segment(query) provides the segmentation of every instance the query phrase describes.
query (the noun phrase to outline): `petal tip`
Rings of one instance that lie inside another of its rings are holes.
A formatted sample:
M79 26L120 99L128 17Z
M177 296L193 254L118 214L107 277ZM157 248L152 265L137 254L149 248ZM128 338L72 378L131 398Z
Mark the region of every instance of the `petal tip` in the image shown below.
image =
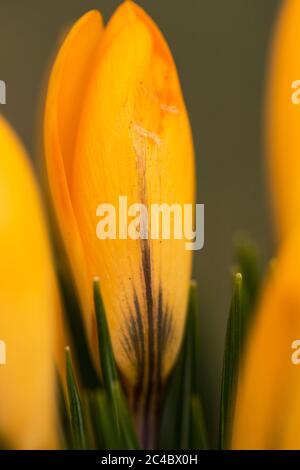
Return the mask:
M102 15L99 10L93 9L85 13L78 21L83 22L93 21L98 22L102 25L103 21L103 19Z

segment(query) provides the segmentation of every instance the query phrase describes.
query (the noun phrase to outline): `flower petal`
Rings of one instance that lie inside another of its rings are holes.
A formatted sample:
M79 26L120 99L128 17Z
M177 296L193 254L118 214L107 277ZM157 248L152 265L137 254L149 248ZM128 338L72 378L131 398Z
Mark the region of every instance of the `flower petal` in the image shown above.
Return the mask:
M0 366L0 433L16 449L36 449L51 448L56 445L55 382L53 366L54 343L53 332L57 305L55 295L54 275L52 269L49 248L36 186L24 151L13 132L0 115L0 294L0 340L5 341L7 364Z
M74 156L74 150L83 101L88 88L93 68L93 60L102 36L102 22L100 14L94 10L85 15L74 25L63 44L54 64L49 84L46 107L44 129L46 161L51 192L59 224L77 283L86 315L87 327L90 332L92 323L89 300L86 294L88 290L82 246L73 209L69 191L69 182Z
M291 449L300 448L299 433L296 432L299 421L299 396L300 378L298 366L292 364L291 357L293 352L292 344L295 340L300 339L300 280L299 276L300 242L300 233L297 232L286 240L275 266L274 272L270 274L257 314L250 336L246 351L245 362L242 366L237 398L234 421L232 448L237 449Z
M299 30L300 2L296 0L290 0L283 3L278 20L271 49L271 58L267 81L266 126L268 163L273 200L278 232L281 237L286 235L294 226L299 224L300 202L300 160L299 156L300 148L299 138L300 126L300 105L292 103L292 94L297 90L292 88L292 83L300 78L300 35Z
M130 382L144 384L157 382L168 373L175 359L183 333L191 263L191 253L185 250L185 240L99 240L96 236L96 207L102 203L110 203L116 207L118 216L119 196L127 196L128 206L133 203L143 203L149 208L151 203L194 203L194 159L191 132L175 66L167 45L150 18L132 2L125 2L120 6L105 30L96 66L85 101L73 167L71 196L87 259L89 280L98 275L110 326L114 350L119 367Z

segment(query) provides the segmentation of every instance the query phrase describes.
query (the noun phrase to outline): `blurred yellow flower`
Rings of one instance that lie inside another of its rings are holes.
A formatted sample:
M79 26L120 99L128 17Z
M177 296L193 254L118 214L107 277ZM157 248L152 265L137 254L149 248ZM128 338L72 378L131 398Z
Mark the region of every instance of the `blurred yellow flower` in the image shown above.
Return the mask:
M300 371L297 365L292 361L294 342L300 339L300 234L299 230L300 214L300 108L295 99L295 87L300 77L300 2L296 0L286 0L281 7L271 49L271 59L267 84L266 128L267 134L267 151L270 182L280 243L279 256L273 273L268 280L257 312L240 374L233 430L232 445L233 449L300 449L300 440L298 430L300 415L299 399L300 383Z
M266 144L270 181L274 205L275 217L280 238L290 233L292 228L299 225L300 219L300 146L300 104L295 104L293 98L295 82L300 80L300 2L296 0L285 0L281 8L271 45L270 54L271 58L266 85L267 100L266 105L266 130L267 140Z
M299 394L300 388L300 366L295 365L292 360L294 340L300 340L300 233L296 232L292 237L288 237L281 250L273 271L268 278L249 340L245 362L242 366L236 403L232 445L233 449L300 449L300 438L298 429L300 416Z
M118 207L119 196L127 196L128 204L141 203L192 204L195 196L193 144L189 122L174 62L170 51L161 33L147 14L132 1L125 1L117 10L104 30L99 12L90 11L76 23L65 40L54 64L48 90L45 121L45 149L51 192L61 230L84 306L88 333L94 345L95 323L91 302L92 278L99 277L117 364L129 383L140 390L148 390L145 404L149 409L149 397L167 375L175 360L183 334L191 265L191 252L185 250L185 240L100 239L96 235L97 218L96 211L99 204L108 203Z
M54 294L54 281L49 248L42 215L38 193L27 157L16 136L0 115L0 268L0 338L6 346L6 364L0 365L0 436L14 448L27 449L53 448L56 444L55 386L53 363L53 325L57 299Z

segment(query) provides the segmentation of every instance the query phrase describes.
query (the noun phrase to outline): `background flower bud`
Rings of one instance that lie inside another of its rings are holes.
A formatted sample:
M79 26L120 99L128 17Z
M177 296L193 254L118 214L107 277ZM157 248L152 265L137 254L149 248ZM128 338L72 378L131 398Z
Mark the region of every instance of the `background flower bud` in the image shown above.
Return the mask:
M54 373L54 324L57 307L57 300L49 248L42 215L38 193L26 155L17 138L4 119L0 115L0 185L1 189L0 216L0 338L6 344L6 365L0 365L0 436L14 449L38 449L53 448L56 444L55 380Z
M291 231L294 227L299 225L300 201L300 142L299 138L300 126L300 100L296 99L295 93L299 87L296 82L300 80L300 33L299 26L300 4L298 0L285 0L281 6L270 50L270 63L268 71L268 78L266 84L266 145L268 160L269 179L271 188L278 233L281 238Z
M235 449L255 449L260 450L279 449L299 449L300 445L299 434L297 430L300 417L299 398L299 390L300 380L299 367L292 362L293 344L295 340L300 339L300 280L299 276L300 264L300 238L298 232L287 238L281 249L272 271L269 275L250 333L241 367L235 411L232 446Z

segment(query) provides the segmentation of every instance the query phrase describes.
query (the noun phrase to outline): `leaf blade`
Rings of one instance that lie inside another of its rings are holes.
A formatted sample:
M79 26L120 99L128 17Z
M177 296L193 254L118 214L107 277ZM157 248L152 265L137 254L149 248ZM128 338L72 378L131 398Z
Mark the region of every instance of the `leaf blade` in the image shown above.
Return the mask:
M83 413L81 403L79 392L75 379L70 351L70 347L66 347L66 365L67 383L69 402L70 412L70 416L72 435L72 445L73 449L83 450L87 449L87 441L84 423Z
M94 295L94 299L98 336L98 341L101 366L104 386L112 404L113 411L116 430L119 433L122 445L126 449L139 449L139 444L121 387L119 380L112 347L104 306L101 295L99 285L99 280L96 278L93 285Z
M242 274L237 272L234 276L232 297L227 326L223 364L222 383L221 393L220 416L219 444L221 449L228 448L231 433L233 410L236 393L236 389L239 365L241 355L243 338L243 324L244 320L242 290Z

